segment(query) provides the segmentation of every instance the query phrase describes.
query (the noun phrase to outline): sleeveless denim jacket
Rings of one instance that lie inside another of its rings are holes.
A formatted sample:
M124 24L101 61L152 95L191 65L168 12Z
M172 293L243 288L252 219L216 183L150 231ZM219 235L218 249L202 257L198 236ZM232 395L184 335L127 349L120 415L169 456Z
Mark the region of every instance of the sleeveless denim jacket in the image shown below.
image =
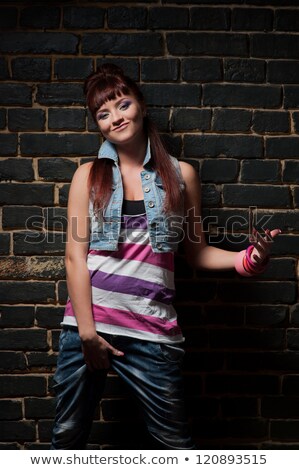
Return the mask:
M166 214L162 211L165 194L160 176L151 168L151 157L150 142L148 141L147 149L143 165L143 169L140 174L142 186L149 233L149 238L153 252L166 252L177 251L178 244L183 238L183 230L184 210L183 195L184 183L178 161L174 157L170 156L172 162L178 174L180 187L182 194L182 199L180 207L176 213ZM120 169L119 168L118 157L115 146L106 140L99 149L98 158L105 158L112 159L114 163L113 170L112 195L107 206L102 214L94 212L92 201L90 201L89 209L90 217L90 242L89 249L94 250L103 250L116 251L118 248L118 243L121 226L121 218L123 199L123 187Z

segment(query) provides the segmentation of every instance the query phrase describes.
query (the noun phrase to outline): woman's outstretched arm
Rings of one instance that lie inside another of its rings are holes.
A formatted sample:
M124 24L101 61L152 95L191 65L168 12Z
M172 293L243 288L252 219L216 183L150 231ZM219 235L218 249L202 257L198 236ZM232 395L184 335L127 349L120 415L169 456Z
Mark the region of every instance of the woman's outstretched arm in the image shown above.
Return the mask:
M186 258L191 266L202 269L219 270L234 269L238 252L230 251L208 245L205 239L205 235L203 231L201 213L201 187L198 175L194 168L189 164L184 162L180 162L180 166L185 184L185 195L184 199L185 207L184 244ZM280 233L279 228L271 231L267 231L262 235L255 231L252 235L254 236L254 249L251 253L251 258L254 263L263 263L268 257L271 244L276 236Z

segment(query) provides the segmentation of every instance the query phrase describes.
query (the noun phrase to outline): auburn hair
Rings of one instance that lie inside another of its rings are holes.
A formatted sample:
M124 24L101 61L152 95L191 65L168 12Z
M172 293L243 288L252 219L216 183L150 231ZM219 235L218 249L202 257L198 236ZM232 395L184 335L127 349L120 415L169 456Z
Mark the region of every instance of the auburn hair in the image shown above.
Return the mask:
M84 89L87 105L96 123L97 123L96 114L99 108L108 101L122 95L133 95L142 106L145 107L145 102L144 97L140 89L134 80L124 74L123 70L117 66L111 63L106 63L101 66L85 80ZM158 173L161 178L166 195L164 203L164 212L168 213L173 212L179 207L181 200L181 191L177 172L163 143L154 123L146 116L144 119L144 129L150 141L151 151L151 166ZM93 163L90 171L88 183L95 210L102 212L107 205L110 199L112 190L112 172L113 160L104 158L96 158Z

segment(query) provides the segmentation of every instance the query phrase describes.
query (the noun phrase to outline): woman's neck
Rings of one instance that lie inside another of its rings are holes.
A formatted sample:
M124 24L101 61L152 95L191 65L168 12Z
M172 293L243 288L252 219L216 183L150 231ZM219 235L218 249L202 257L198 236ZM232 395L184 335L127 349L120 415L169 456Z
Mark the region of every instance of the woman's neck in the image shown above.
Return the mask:
M120 166L125 166L138 167L142 166L145 157L147 146L147 139L145 135L143 135L138 142L135 139L134 142L122 145L117 145L117 150L119 158Z

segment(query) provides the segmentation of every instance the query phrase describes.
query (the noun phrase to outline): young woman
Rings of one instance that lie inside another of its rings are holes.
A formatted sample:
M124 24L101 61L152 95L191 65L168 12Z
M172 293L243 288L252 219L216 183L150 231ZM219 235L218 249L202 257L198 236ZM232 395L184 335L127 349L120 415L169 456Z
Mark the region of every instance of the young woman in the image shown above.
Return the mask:
M194 449L184 409L181 364L184 353L182 345L184 340L172 303L174 295L174 254L179 242L183 241L187 259L194 267L213 270L236 269L242 275L250 276L263 271L267 263L270 244L280 230L267 231L262 235L255 232L255 242L245 251L237 253L206 245L200 222L200 184L196 171L187 163L178 161L167 153L153 124L149 121L143 96L135 83L113 64L105 64L86 79L85 88L88 106L98 126L104 141L94 162L81 165L73 176L68 203L68 235L66 247L66 267L69 298L65 309L57 368L54 378L54 387L57 398L57 409L51 449L84 449L92 424L94 411L103 391L107 372L111 368L128 384L140 403L148 430L160 449Z

